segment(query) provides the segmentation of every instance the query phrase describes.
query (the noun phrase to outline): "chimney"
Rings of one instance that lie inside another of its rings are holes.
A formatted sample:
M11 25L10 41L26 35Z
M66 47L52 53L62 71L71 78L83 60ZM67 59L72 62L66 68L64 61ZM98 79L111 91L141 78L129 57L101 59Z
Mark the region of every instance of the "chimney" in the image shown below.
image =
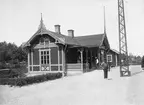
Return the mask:
M55 25L55 32L59 34L61 33L60 30L60 25Z
M74 38L74 30L70 29L72 30L68 30L68 36L69 36L73 38Z

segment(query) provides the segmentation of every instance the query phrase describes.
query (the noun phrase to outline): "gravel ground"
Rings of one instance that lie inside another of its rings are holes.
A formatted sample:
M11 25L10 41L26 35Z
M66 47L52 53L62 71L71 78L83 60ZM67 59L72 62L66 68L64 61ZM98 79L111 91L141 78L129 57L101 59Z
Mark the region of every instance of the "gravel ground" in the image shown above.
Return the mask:
M103 75L103 71L101 70L97 70L87 73L80 75L66 77L56 80L41 83L23 87L22 88L5 86L0 86L0 105L144 105L144 82L143 84L144 76L144 72L141 72L141 70L140 66L131 66L130 69L132 73L132 77L120 77L119 71L119 67L113 68L112 68L110 73L109 71L109 78L104 80Z

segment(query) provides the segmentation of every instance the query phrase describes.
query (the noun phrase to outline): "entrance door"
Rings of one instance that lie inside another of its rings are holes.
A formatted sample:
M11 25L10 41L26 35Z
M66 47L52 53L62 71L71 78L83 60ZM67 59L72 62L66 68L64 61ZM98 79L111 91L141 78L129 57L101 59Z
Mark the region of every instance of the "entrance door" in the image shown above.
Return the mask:
M51 67L50 58L50 50L48 49L43 49L45 50L40 50L40 59L41 67L41 71L50 71L50 65Z

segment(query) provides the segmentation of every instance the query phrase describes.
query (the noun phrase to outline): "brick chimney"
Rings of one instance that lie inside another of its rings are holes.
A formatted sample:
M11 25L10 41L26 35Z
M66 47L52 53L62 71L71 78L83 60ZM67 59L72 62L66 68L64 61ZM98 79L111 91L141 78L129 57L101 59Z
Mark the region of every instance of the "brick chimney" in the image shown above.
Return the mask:
M74 30L70 29L72 30L68 30L68 36L69 36L73 38L74 38Z
M55 32L59 34L61 33L60 30L60 25L55 25Z

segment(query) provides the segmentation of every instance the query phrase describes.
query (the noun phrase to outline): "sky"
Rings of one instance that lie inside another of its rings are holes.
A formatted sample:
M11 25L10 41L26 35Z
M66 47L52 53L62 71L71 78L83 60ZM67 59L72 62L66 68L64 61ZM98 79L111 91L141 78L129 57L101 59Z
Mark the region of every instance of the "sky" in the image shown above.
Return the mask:
M48 30L55 31L54 26L54 25L58 24L61 25L61 33L65 35L69 34L68 33L67 30L72 29L74 30L74 35L77 36L91 35L96 34L100 34L104 32L104 12L103 7L105 6L106 29L107 36L110 44L110 47L113 49L119 50L119 46L118 19L118 5L117 0L0 0L0 15L1 13L0 20L0 42L4 41L14 43L19 46L24 42L26 42L38 29L38 27L40 23L41 14L42 12L43 20L45 25ZM144 44L143 37L144 39L144 28L143 30L144 24L144 1L142 0L126 0L125 3L126 28L127 34L128 52L133 54L136 55L140 55L140 56L144 55L144 50L142 47Z

